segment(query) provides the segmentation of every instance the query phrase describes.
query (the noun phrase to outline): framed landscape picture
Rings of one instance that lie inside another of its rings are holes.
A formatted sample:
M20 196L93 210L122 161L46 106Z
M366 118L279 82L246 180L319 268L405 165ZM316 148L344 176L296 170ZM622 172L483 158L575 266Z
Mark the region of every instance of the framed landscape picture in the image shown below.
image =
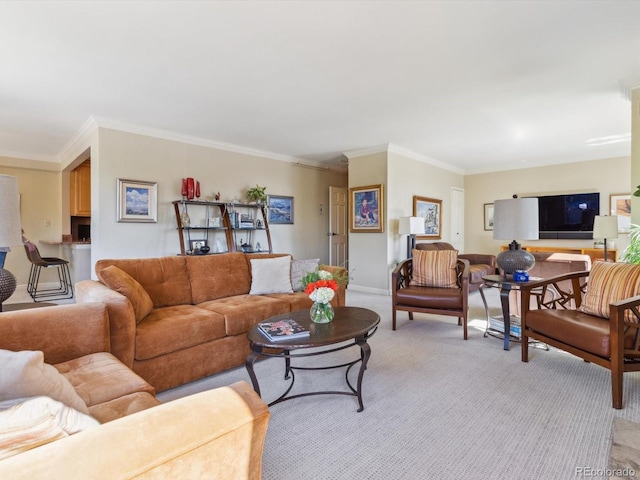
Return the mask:
M132 222L153 223L157 223L157 182L152 182L121 179L117 179L117 222Z
M614 215L617 216L619 233L627 233L630 231L631 221L631 194L612 194L610 197L610 215Z
M485 203L484 206L484 231L493 231L494 215L494 203Z
M289 196L268 195L268 224L293 224L294 222L293 197Z
M441 239L442 217L441 210L442 200L418 196L414 196L413 216L425 218L425 235L418 235L417 238L430 239Z
M350 207L349 211L350 227L350 232L355 233L381 233L384 231L383 224L383 211L384 207L383 190L382 184L350 188Z

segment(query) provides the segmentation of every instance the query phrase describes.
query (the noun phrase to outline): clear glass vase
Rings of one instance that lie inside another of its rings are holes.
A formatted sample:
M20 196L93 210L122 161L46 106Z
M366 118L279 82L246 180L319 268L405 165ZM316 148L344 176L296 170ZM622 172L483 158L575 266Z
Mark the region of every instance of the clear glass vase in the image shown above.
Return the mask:
M313 322L318 323L329 323L333 320L335 313L333 308L330 303L323 304L325 303L314 302L310 309L310 317Z

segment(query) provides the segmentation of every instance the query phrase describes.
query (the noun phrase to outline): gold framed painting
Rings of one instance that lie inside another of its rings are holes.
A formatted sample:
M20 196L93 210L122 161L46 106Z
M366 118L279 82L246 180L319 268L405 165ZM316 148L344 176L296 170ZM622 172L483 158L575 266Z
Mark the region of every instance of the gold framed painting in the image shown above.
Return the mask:
M350 206L349 213L351 233L380 233L384 232L383 216L384 207L383 188L382 184L350 188Z
M419 196L413 196L413 216L424 218L425 224L425 235L418 235L417 238L426 239L441 239L442 219L442 200Z

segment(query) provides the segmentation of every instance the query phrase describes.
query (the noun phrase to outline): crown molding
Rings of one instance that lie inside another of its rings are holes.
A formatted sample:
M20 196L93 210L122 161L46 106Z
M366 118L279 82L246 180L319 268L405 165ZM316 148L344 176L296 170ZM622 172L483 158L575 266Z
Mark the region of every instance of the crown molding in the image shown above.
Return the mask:
M85 122L74 136L70 139L57 156L57 160L63 169L70 164L89 147L89 137L97 130L98 126L95 118L91 116Z
M466 174L464 170L447 164L435 159L412 151L403 147L390 143L362 149L345 152L342 153L350 160L354 158L381 153L390 153L400 155L408 158L435 166L439 168L463 175Z
M465 171L457 167L454 167L436 159L423 155L393 144L388 144L388 152L406 157L415 160L435 166L444 170L450 171L457 174L464 175Z
M362 149L355 150L344 152L343 151L343 155L347 157L348 160L364 156L381 153L387 153L389 148L389 144L385 144L377 146Z
M291 156L218 141L195 136L168 131L131 123L123 122L102 117L92 117L98 127L103 128L172 141L210 148L285 162L297 166L305 166L322 170L344 173L344 169L341 169L314 163L299 157Z
M621 79L619 82L621 96L631 102L632 98L631 91L637 88L640 88L640 77L633 77L635 78Z

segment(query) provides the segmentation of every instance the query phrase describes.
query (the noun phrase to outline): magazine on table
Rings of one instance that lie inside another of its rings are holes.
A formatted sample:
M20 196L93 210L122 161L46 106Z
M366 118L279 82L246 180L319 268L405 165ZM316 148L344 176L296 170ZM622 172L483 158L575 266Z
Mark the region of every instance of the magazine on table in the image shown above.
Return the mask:
M307 337L310 335L310 331L292 319L285 319L280 321L270 322L260 322L259 325L260 330L271 340L283 340L297 338Z

